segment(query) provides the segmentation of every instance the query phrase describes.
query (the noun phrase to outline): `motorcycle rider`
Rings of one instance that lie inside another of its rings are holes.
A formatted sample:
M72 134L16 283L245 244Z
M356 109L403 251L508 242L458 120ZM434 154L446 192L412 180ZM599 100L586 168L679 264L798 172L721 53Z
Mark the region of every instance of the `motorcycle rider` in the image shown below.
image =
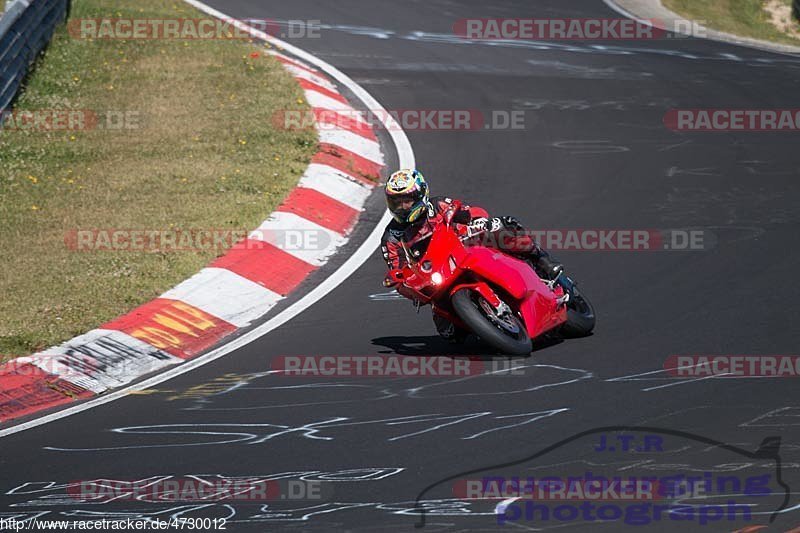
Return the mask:
M452 199L443 197L430 197L428 185L421 172L415 169L403 169L392 174L385 187L387 206L393 217L392 221L388 224L382 237L381 250L390 270L399 269L407 262L407 252L416 257L425 254L416 245L423 246L435 226L452 204ZM452 219L461 234L482 233L481 244L485 246L495 248L528 261L540 276L553 280L563 272L563 266L539 246L528 233L522 224L513 216L491 218L485 209L464 204ZM453 324L434 314L434 321L440 335L452 341L463 340L464 332L457 331ZM411 293L404 293L405 286L396 283L387 277L383 284L387 287L396 286L399 293L412 298Z

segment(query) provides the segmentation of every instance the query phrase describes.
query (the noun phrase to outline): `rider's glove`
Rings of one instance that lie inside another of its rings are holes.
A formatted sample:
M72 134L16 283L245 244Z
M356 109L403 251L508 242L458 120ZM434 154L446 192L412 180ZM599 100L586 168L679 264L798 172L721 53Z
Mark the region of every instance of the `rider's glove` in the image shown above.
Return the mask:
M499 218L505 228L510 229L521 230L525 228L516 217L510 216L504 216Z
M468 226L471 232L474 233L485 231L487 226L487 222L488 222L486 218L476 218L470 222Z
M501 219L497 218L488 219L486 218L476 218L470 222L468 227L472 233L478 233L486 231L491 232L495 232L501 230L503 227L503 223Z

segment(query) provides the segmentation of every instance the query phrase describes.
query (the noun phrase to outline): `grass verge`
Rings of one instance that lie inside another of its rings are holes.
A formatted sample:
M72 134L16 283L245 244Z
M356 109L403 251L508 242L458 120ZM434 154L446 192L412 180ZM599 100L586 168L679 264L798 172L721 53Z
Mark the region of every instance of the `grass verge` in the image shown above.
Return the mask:
M65 131L0 130L0 273L0 359L27 354L70 339L134 308L195 273L224 250L215 249L180 252L74 252L64 242L69 231L94 228L155 229L254 229L280 202L295 185L318 147L314 131L277 129L271 119L278 110L305 108L301 89L279 63L245 40L77 40L61 27L17 102L15 112L70 109L96 111L101 128ZM74 0L72 19L105 17L162 19L206 17L188 6L175 0Z
M764 0L662 0L664 6L688 19L699 20L707 27L736 35L785 44L800 45L800 39L792 37L790 33L779 30L770 20L770 15L764 8L765 4ZM792 0L777 0L776 4L791 6ZM795 21L794 26L800 28Z

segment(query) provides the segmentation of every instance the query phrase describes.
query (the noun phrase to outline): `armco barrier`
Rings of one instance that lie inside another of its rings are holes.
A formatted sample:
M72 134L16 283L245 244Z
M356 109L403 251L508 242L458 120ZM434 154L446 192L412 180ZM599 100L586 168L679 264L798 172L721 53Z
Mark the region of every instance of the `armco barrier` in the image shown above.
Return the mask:
M0 18L0 111L6 110L10 106L31 66L39 53L43 50L51 38L56 26L65 19L68 12L70 0L11 0Z

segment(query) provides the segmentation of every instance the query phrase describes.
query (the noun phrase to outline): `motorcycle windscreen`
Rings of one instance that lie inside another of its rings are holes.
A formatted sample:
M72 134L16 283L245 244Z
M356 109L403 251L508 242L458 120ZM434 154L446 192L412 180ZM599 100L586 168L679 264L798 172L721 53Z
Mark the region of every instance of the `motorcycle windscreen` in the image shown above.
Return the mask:
M416 261L425 256L427 252L431 242L432 238L432 233L423 237L415 242L409 246L407 245L411 254L412 258Z
M408 252L414 262L419 261L427 252L430 245L433 234L433 230L429 225L427 221L412 225L405 229L402 238L402 245Z

